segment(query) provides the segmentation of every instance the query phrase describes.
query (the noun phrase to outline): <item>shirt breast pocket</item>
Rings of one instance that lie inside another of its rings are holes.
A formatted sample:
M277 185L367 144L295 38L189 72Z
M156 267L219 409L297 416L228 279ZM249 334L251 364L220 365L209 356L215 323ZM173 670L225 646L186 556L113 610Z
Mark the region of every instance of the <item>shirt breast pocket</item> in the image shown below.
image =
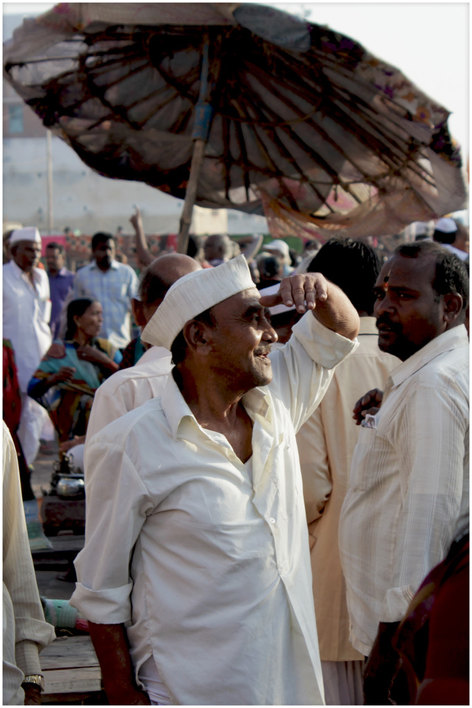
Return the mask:
M380 462L379 445L382 444L378 429L371 427L364 427L360 426L359 434L352 460L350 473L349 484L352 490L361 491L366 491L375 486L380 477L380 471L381 467Z

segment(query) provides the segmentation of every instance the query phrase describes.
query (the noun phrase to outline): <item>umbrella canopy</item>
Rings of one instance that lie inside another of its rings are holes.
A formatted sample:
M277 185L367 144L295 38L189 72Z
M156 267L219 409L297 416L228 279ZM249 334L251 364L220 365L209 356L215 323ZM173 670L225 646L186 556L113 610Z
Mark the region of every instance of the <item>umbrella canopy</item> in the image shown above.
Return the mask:
M459 148L453 143L447 127L448 111L426 96L397 69L379 60L350 38L266 6L222 3L63 3L38 18L25 20L4 47L4 72L7 79L48 128L67 142L87 165L106 177L142 181L180 199L188 195L191 166L194 173L191 202L204 207L223 207L266 216L274 230L283 223L290 233L339 233L352 236L392 234L415 220L425 221L464 207L465 193Z

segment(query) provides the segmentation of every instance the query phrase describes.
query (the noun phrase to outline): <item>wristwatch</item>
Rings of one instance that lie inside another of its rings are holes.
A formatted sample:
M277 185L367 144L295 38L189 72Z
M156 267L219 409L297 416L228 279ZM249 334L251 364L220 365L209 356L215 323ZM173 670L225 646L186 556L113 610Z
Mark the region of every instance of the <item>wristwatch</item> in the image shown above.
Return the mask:
M44 691L44 676L40 674L32 674L30 675L26 675L23 680L22 685L23 688L33 685L39 688L40 692Z

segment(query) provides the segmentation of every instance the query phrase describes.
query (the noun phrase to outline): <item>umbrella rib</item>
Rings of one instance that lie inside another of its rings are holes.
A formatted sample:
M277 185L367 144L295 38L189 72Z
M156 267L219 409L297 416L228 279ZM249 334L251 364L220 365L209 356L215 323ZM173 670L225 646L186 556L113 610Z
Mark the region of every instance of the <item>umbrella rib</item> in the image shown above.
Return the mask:
M272 138L277 144L280 150L285 156L288 162L290 162L302 178L303 183L307 184L321 202L325 202L325 197L319 192L315 184L307 178L295 159L291 155L289 151L280 139L276 131L277 125L272 120L273 130L273 134ZM316 152L306 146L304 142L300 140L298 136L291 131L288 126L281 126L281 129L288 133L289 137L304 148L307 147L311 156L318 165L323 168L326 167L326 171L332 175L333 181L340 181L335 171L330 168ZM249 105L246 97L242 94L241 98L246 104L248 110L258 111L265 119L264 111L260 105L256 108L253 104ZM266 113L269 112L276 118L276 114L267 106L265 108ZM258 121L254 126L254 132L258 127Z
M367 175L356 163L353 159L349 157L342 147L331 138L322 128L320 124L315 124L307 118L306 121L311 123L327 142L338 150L348 162L353 165L358 172L362 175L367 182L371 182L373 178ZM412 166L417 164L404 153L395 160L389 160L387 155L382 154L382 161L387 165L390 161L390 168L387 174L398 174L402 166L406 164L410 161L410 170L415 171ZM359 139L362 144L371 151L375 151L378 155L377 145L373 149L371 139L364 137L362 130L358 132L351 128L348 123L346 128ZM272 89L273 93L290 108L302 118L304 117L300 110L292 101L287 100L273 85ZM418 176L424 179L423 174L417 172ZM279 126L284 129L284 123ZM385 146L379 144L380 149ZM340 116L345 116L341 111ZM399 164L399 157L401 160Z
M381 137L390 144L391 157L390 161L388 155L383 154L382 158L385 163L390 162L390 167L396 171L399 169L398 162L400 158L400 168L404 163L405 157L408 161L408 156L398 143L398 138L395 140L395 134L390 130L383 129L379 126L377 121L372 122L367 114L372 112L369 105L364 101L360 99L354 100L355 97L348 93L348 100L344 99L344 94L342 90L338 88L335 93L339 96L339 102L341 106L337 104L335 100L331 101L331 105L335 106L338 112L338 119L341 124L361 141L364 146L372 150L372 131L379 133ZM356 121L360 131L350 129L350 123L353 119L353 116L347 115L350 120L346 122L340 119L346 118L346 112L342 110L342 105L349 105L349 103L357 107L362 106L365 116L361 111L352 109L357 119L362 118L363 122L367 124L367 129L359 124L359 120ZM276 57L279 61L287 70L287 79L293 82L293 77L298 78L298 76L287 63L283 55L279 53ZM301 86L297 86L297 94L309 101L313 102L313 91L308 91ZM376 139L376 146L384 150L385 146L382 142ZM254 75L261 75L259 68L254 66L252 69ZM362 173L362 172L346 154L345 158L352 164ZM394 147L400 153L394 161L394 155ZM315 83L311 82L313 88L319 91L319 86ZM299 116L310 122L310 115L304 116ZM335 68L338 73L342 73L336 63ZM309 68L308 62L304 61L302 63ZM393 122L388 116L385 116L386 120ZM282 76L281 85L284 81L284 76ZM276 72L276 75L280 75L280 70ZM292 109L295 110L292 102ZM283 100L279 93L279 98ZM319 111L319 106L315 109ZM274 93L277 91L273 88Z

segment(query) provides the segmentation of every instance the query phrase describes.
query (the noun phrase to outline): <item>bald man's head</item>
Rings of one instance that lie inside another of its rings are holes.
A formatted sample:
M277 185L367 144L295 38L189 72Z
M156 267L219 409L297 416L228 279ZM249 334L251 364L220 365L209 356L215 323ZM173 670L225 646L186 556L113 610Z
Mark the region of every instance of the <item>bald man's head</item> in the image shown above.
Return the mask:
M163 300L167 291L172 284L181 277L193 271L202 269L200 264L194 259L184 254L171 253L160 256L150 263L144 271L141 278L139 288L139 300L132 299L133 312L136 322L139 326L144 327L152 316Z

